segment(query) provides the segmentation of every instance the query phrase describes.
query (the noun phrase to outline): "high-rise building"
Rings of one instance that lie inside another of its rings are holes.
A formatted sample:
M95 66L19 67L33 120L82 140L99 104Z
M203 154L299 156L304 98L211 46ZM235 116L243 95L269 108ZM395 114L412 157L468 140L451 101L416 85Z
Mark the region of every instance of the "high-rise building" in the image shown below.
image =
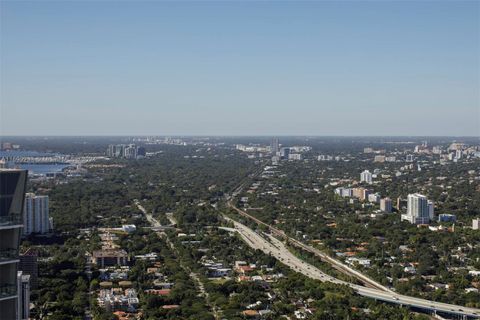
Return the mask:
M30 276L30 287L35 290L38 286L38 253L30 247L28 250L19 256L20 260L19 265L19 270L26 274Z
M137 157L137 148L134 144L130 144L124 148L124 155L123 153L124 158L129 159L136 159Z
M29 320L30 316L30 275L25 274L24 275L22 271L18 271L17 276L17 290L18 294L17 315L17 320Z
M411 223L416 224L428 224L433 217L434 212L433 209L433 202L428 200L425 195L417 194L409 194L407 201L407 213L401 215L401 221L405 220Z
M359 199L360 200L364 201L364 200L368 199L369 193L370 195L370 190L367 189L362 187L357 187L359 188L353 188L352 191L352 196Z
M271 143L271 147L270 149L272 154L276 155L277 153L277 151L278 153L280 149L279 145L279 141L278 138L273 138Z
M387 213L391 213L392 211L392 200L389 198L387 197L380 200L380 210Z
M137 150L137 158L142 158L146 156L146 149L143 147L138 147Z
M290 152L290 148L281 148L280 151L280 157L283 159L288 159L289 157Z
M367 170L366 170L362 172L360 176L360 181L363 182L370 184L372 183L372 173L371 173Z
M23 226L24 224L23 233L24 235L28 235L34 233L38 233L42 234L50 232L49 205L49 200L48 196L38 196L33 193L27 193L25 196L25 202L23 216Z
M15 169L0 169L0 311L0 319L19 319L18 309L19 301L19 296L17 280L17 276L19 257L19 247L22 225L22 213L24 206L25 189L27 178L27 171Z

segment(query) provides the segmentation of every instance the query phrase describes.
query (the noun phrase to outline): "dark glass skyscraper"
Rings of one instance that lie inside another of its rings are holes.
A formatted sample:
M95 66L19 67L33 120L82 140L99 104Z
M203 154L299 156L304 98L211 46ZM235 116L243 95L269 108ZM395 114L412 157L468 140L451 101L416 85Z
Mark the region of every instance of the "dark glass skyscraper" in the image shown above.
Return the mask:
M19 247L22 225L22 214L24 203L27 174L27 170L5 169L0 169L0 311L0 319L10 320L18 318L17 312L18 308L19 298L17 290L17 275L19 259Z

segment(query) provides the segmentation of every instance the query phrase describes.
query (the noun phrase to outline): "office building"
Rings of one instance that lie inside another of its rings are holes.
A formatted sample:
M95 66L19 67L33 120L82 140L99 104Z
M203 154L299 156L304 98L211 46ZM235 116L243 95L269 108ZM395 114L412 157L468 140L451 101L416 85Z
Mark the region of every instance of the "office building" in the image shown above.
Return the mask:
M369 184L373 183L372 182L372 173L371 173L367 170L366 170L362 172L360 176L360 181Z
M382 163L385 162L385 158L387 158L383 155L376 155L374 158L374 162L378 162Z
M48 196L38 196L33 193L27 193L25 196L25 201L23 215L23 234L28 235L34 233L44 234L51 231L50 225L49 210L49 200Z
M30 316L30 276L22 273L24 272L18 270L17 277L17 290L18 294L17 315L17 319L22 320L29 320Z
M428 224L433 217L434 213L433 208L433 202L428 200L425 195L417 194L409 194L407 200L407 213L401 215L401 221L408 221L413 224Z
M0 169L0 307L2 319L19 319L18 309L19 299L19 295L17 281L19 247L22 225L22 213L24 205L25 190L27 178L27 171L15 169Z
M406 155L406 162L413 162L414 158L413 155Z
M391 213L392 211L392 200L389 198L387 197L380 200L380 210L387 213Z
M25 274L30 276L30 286L33 290L38 288L38 253L30 247L28 250L19 256L20 261L19 264L19 270Z

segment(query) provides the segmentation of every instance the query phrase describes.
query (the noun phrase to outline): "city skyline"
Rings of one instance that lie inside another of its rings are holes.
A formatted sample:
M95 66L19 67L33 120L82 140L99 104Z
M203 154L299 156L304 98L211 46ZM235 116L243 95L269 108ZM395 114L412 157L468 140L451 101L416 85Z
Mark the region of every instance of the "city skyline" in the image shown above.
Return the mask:
M107 2L1 2L1 82L0 135L111 135L318 136L478 136L480 132L479 29L479 2L331 2L223 3L119 2L114 4Z

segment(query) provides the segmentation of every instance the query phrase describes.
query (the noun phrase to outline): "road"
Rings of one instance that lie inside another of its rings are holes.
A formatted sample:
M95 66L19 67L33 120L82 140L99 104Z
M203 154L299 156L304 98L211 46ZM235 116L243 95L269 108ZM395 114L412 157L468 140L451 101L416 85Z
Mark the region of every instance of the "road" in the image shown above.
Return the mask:
M188 272L189 276L195 283L200 292L200 295L204 297L208 306L210 307L213 313L215 319L220 319L219 311L211 302L209 294L205 289L204 285L199 276L184 265L182 263L179 258L179 263L181 268ZM152 214L147 212L145 208L141 205L139 201L135 199L134 202L137 207L145 216L148 221L152 227L162 227L161 223L156 219L154 218ZM179 256L178 251L165 233L161 232L156 232L160 237L164 238L169 246L175 253L178 258Z
M358 271L329 256L326 254L315 248L305 244L293 238L287 236L283 231L265 223L262 221L242 210L236 207L230 202L227 203L232 209L236 210L239 214L252 220L259 224L263 225L269 228L270 232L284 239L288 239L289 243L315 255L325 262L329 263L333 267L342 273L355 278L361 281L365 286L388 292L393 294L393 291Z
M257 233L248 227L236 221L224 216L228 220L233 222L236 229L247 244L253 248L258 249L274 257L293 270L301 273L311 278L349 286L356 292L363 296L404 306L419 308L433 312L443 312L464 317L476 318L480 318L480 309L472 308L449 304L431 301L424 299L407 296L395 293L353 284L337 279L324 273L320 270L297 257L290 252L284 243L272 236L266 235L268 240Z

